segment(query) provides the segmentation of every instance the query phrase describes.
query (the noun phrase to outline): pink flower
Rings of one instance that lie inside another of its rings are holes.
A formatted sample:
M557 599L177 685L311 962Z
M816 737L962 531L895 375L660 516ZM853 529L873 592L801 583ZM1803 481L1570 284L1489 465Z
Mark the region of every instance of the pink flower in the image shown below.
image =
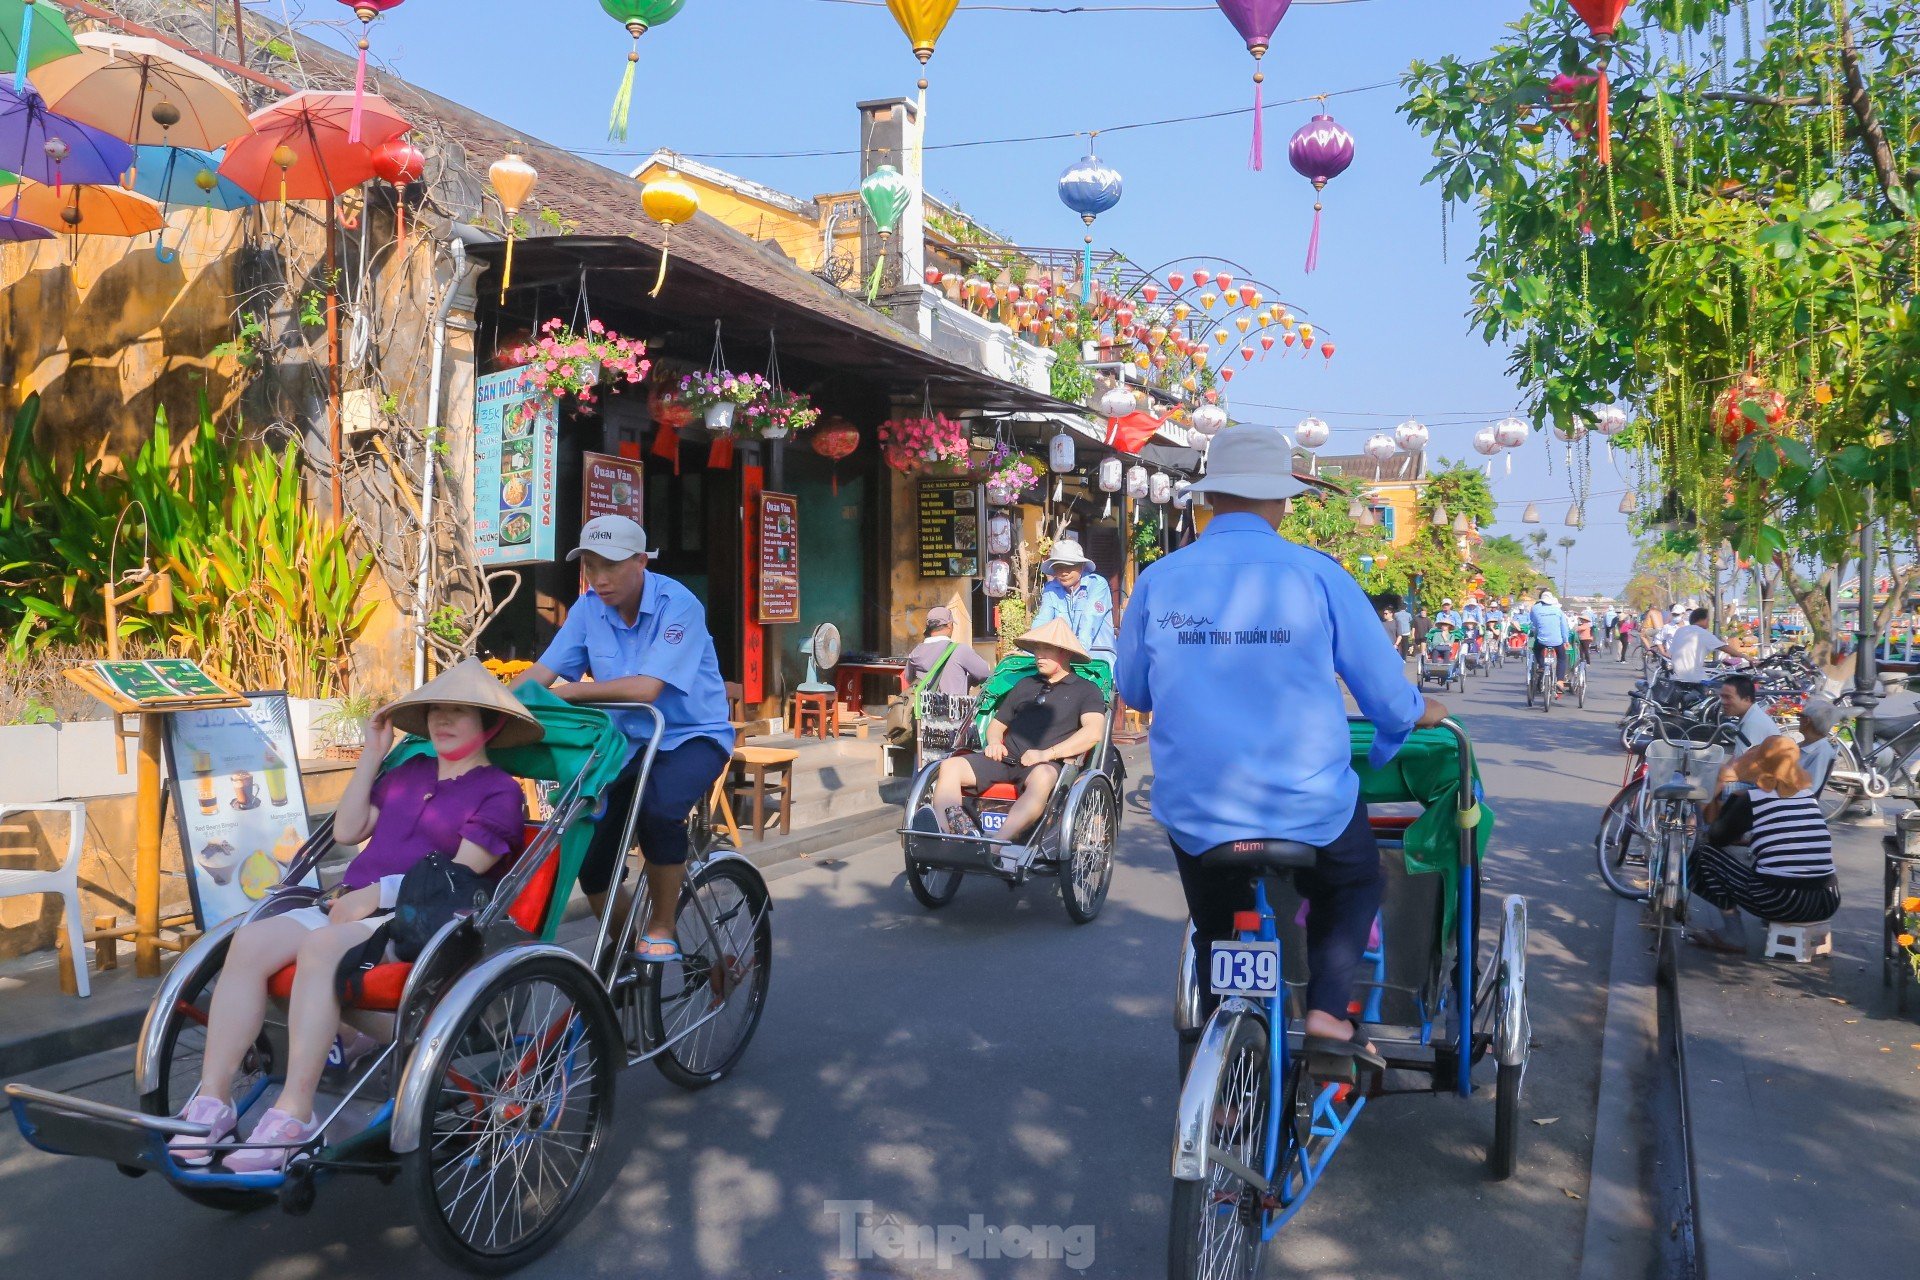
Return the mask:
M603 323L596 319L590 322L588 327L590 332L597 334L601 334L606 331Z

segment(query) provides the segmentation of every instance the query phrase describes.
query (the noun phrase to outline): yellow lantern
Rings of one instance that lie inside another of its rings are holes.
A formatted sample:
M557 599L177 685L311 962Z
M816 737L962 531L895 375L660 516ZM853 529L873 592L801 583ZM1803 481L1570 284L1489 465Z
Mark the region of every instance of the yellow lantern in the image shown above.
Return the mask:
M511 152L490 167L490 181L503 206L507 233L507 246L500 296L503 303L511 281L515 238L515 220L531 194L538 180L538 172L518 154Z
M1301 341L1305 347L1311 348L1314 342L1314 331L1311 325L1301 324L1298 330Z
M1197 380L1191 375L1183 379L1182 385L1187 391L1192 392L1197 390Z
M1145 350L1135 353L1133 360L1137 367L1143 370L1148 369L1151 357Z
M1251 326L1251 318L1245 315L1242 315L1236 318L1235 323L1238 330L1243 334L1247 333Z
M1284 329L1291 330L1295 327L1295 318L1290 311L1283 310L1280 315L1280 323Z
M1216 330L1213 335L1214 339L1218 345L1225 346L1228 341L1228 336L1224 331Z
M1257 308L1262 306L1263 300L1263 296L1257 289L1251 296L1249 305Z
M958 7L958 0L887 0L887 7L897 23L910 40L916 57L923 67L927 64L935 49L938 40ZM918 87L924 91L927 85L923 75Z
M1217 299L1217 295L1211 292L1206 292L1201 295L1200 300L1201 305L1204 310L1211 310Z
M1173 311L1174 317L1177 322L1184 322L1190 314L1191 310L1187 303L1182 302L1175 305Z
M662 255L656 279L649 296L657 297L663 288L669 259L672 228L691 219L700 209L698 192L676 175L670 173L643 185L641 195L642 208L649 218L663 226Z

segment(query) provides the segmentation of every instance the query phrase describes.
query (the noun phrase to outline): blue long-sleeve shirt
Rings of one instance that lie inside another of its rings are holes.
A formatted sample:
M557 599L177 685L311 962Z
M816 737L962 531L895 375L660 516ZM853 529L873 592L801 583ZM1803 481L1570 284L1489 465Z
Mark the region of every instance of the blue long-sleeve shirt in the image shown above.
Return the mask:
M1326 555L1288 542L1256 515L1217 515L1199 540L1151 565L1138 579L1119 636L1117 679L1127 704L1152 714L1153 812L1181 849L1194 854L1236 839L1279 838L1326 845L1340 834L1352 819L1359 787L1338 676L1377 731L1370 758L1378 766L1396 754L1424 708L1424 697L1405 679L1403 659L1388 641L1364 592L1346 571Z
M1568 618L1558 606L1541 603L1533 606L1529 614L1534 642L1551 646L1564 646L1567 642L1570 628Z
M1064 619L1092 656L1112 662L1115 654L1114 601L1110 586L1105 578L1088 570L1071 594L1058 581L1050 580L1042 588L1040 605L1030 625L1035 629L1054 618Z

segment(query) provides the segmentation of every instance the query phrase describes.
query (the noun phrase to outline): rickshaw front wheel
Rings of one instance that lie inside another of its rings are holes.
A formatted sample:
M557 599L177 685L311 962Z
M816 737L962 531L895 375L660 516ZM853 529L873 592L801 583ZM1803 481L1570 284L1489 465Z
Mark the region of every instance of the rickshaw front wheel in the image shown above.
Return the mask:
M1519 1107L1524 1067L1504 1064L1498 1067L1495 1088L1495 1131L1488 1158L1491 1175L1495 1180L1504 1180L1512 1176L1517 1166L1517 1147L1520 1120Z

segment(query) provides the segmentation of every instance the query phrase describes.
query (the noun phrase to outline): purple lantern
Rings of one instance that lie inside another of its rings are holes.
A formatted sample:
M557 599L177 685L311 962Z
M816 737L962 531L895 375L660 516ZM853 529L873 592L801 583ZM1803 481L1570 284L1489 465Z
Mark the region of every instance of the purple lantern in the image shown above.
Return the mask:
M1312 183L1316 192L1315 213L1305 266L1307 272L1313 272L1317 266L1323 204L1319 197L1328 183L1345 172L1355 159L1355 141L1350 132L1324 112L1315 116L1291 137L1289 156L1293 168Z
M1274 32L1287 13L1293 0L1215 0L1217 5L1243 38L1256 63L1255 73L1254 128L1250 161L1251 167L1258 170L1263 168L1263 120L1264 108L1263 93L1264 73L1259 64L1268 49Z

